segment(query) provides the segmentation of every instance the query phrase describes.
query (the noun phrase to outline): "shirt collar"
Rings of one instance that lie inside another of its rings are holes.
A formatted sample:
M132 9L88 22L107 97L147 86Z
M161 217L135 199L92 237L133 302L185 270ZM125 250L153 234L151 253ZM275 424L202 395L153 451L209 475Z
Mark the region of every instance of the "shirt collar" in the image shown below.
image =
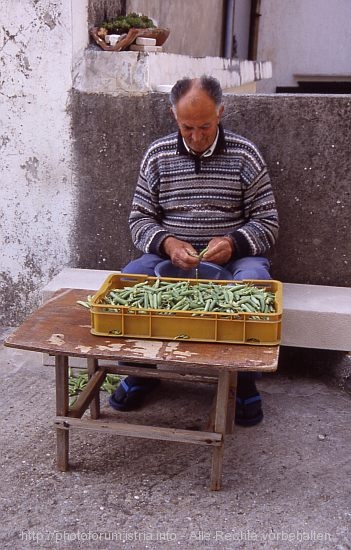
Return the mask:
M214 141L210 148L208 148L205 152L200 155L198 155L191 150L184 141L179 130L178 135L177 153L183 155L192 155L198 158L208 157L213 154L222 153L226 150L226 146L224 132L223 128L221 124L219 124L215 140Z
M219 133L219 128L217 128L217 132L214 141L210 147L206 150L203 153L199 154L192 150L187 144L184 138L181 139L183 139L183 143L187 151L191 154L199 157L202 158L208 157L212 155L216 147L218 141Z

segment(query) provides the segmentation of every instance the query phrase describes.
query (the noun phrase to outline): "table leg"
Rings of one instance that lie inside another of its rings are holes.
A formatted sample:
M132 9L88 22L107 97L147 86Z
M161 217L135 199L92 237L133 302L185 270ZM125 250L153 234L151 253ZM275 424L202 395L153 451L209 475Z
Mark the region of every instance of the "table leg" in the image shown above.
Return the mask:
M233 433L235 417L236 398L237 382L237 371L230 373L229 391L227 411L226 433L229 434ZM217 391L212 402L207 423L206 422L205 429L207 431L214 431L215 415L217 399Z
M212 459L211 478L211 490L220 490L221 486L221 480L224 446L224 437L226 430L229 392L230 382L230 374L228 370L224 370L219 373L216 404L215 419L214 432L222 434L223 439L220 446L214 448Z
M238 373L236 371L230 373L229 386L229 390L227 410L226 433L231 434L233 433L235 417L236 398L237 382Z
M98 419L100 415L100 396L99 392L97 392L90 405L90 414L92 419ZM87 367L89 378L97 371L99 367L98 364L98 360L94 358L87 358Z
M55 358L56 393L56 412L57 416L67 416L69 408L68 381L69 376L68 373L68 357L61 355L56 355ZM56 427L57 464L57 468L61 471L68 471L69 444L69 430L61 427Z

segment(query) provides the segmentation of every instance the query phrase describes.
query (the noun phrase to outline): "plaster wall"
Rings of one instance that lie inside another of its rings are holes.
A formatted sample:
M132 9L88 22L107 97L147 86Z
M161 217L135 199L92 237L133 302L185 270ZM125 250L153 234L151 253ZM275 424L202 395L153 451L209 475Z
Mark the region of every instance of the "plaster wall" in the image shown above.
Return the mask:
M65 1L0 0L1 21L0 26L0 121L0 237L1 241L0 296L3 314L8 320L15 321L33 308L37 302L36 290L42 281L57 271L57 267L70 261L72 252L71 243L72 224L74 219L75 197L72 180L68 94L71 87L72 27L71 12Z
M351 2L347 0L297 0L291 1L281 0L264 0L261 4L259 24L258 59L268 59L272 61L273 69L273 79L259 84L259 92L275 92L276 86L296 86L297 77L312 75L342 77L350 78L350 58L351 36L349 26L349 22L351 18Z

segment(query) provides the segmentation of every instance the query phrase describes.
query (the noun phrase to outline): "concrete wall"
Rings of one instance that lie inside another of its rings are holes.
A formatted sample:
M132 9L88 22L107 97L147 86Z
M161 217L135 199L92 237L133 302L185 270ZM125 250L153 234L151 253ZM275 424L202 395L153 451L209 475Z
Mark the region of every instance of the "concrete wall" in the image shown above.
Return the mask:
M68 263L72 257L71 235L75 206L75 193L72 181L70 137L70 118L67 112L68 93L71 87L72 31L71 11L64 8L65 0L53 2L49 0L39 2L15 0L11 2L0 0L1 21L0 26L1 75L0 82L0 233L1 251L0 274L0 299L2 307L2 317L9 322L16 322L38 304L37 288L42 285L43 281L54 274L59 266Z
M348 237L351 220L349 159L351 154L350 122L351 118L351 101L349 97L331 96L231 95L226 95L225 126L252 139L258 144L268 163L277 200L281 223L280 239L273 257L273 276L286 282L347 286L351 284L351 241ZM81 268L118 269L137 254L131 243L127 221L141 157L149 142L175 128L168 112L168 102L165 94L151 93L141 97L117 98L91 94L75 93L72 98L73 120L76 148L75 164L80 180L75 232L77 255L76 265Z
M89 27L95 26L106 20L109 20L116 17L124 12L126 0L88 0L88 23Z
M131 96L144 94L153 91L161 91L170 90L177 80L185 76L192 78L199 77L204 74L210 74L218 79L224 91L247 93L256 91L256 82L261 79L271 77L271 62L261 62L213 57L196 58L189 56L159 52L141 54L131 51L122 51L117 53L89 48L75 65L73 72L74 88L82 92L118 96L126 95Z
M274 92L277 86L296 86L296 77L303 75L329 75L335 77L345 77L350 81L350 63L351 35L349 25L351 18L351 0L263 0L261 4L259 24L258 59L270 59L273 64L273 80L260 83L259 90L263 92Z
M163 47L163 51L197 57L222 55L224 3L222 0L126 0L127 13L134 11L146 14L154 20L161 27L166 27L171 29L170 35Z
M221 56L223 49L223 33L224 1L220 0L175 0L89 0L89 25L92 26L101 23L105 18L110 19L120 14L125 6L126 13L134 12L146 14L154 21L157 26L171 29L170 35L163 47L163 51L167 53L173 53L197 57L210 56Z
M249 48L250 26L251 3L246 0L235 0L234 5L234 14L233 31L235 38L236 52L232 52L239 58L244 59L248 59Z

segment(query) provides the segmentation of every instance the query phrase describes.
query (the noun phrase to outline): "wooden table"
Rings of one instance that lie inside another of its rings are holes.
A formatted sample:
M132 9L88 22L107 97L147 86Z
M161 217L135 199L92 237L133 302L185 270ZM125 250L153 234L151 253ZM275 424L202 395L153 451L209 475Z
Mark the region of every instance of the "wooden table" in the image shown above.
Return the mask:
M119 435L197 444L213 447L213 453L210 477L212 490L220 490L225 434L233 432L237 371L262 371L271 372L277 369L279 346L257 346L179 341L167 341L96 336L90 334L90 315L88 310L77 304L77 300L85 300L87 295L95 291L62 289L28 318L5 342L5 346L55 355L56 398L57 466L60 471L68 470L69 450L69 433L71 428L104 432ZM99 391L107 373L131 374L162 379L216 382L217 387L215 402L210 415L210 421L205 431L139 425L99 419L100 413ZM68 386L70 357L86 358L89 381L73 406L69 406ZM119 366L116 361L132 361L140 366ZM148 364L157 364L157 369L146 369L141 366ZM81 418L90 406L90 417Z

